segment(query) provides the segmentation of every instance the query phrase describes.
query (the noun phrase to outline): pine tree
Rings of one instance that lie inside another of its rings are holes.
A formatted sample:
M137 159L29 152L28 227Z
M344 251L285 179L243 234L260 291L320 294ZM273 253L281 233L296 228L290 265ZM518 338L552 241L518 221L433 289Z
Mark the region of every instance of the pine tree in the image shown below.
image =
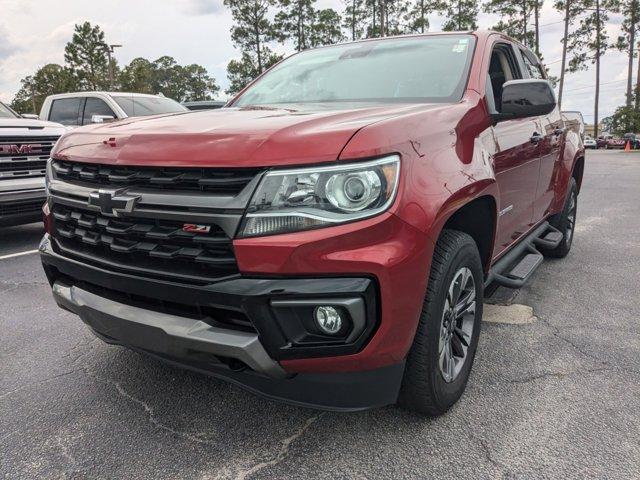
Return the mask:
M341 25L342 19L339 13L332 9L323 9L315 11L315 21L311 28L310 47L315 47L334 44L344 41L345 37L342 32Z
M185 87L184 97L179 101L192 101L213 100L212 95L217 94L220 89L214 78L209 75L207 71L203 66L196 64L192 64L182 67L182 72L181 79Z
M243 52L240 59L234 59L230 61L227 67L227 74L230 84L226 91L227 94L234 95L240 91L260 74L259 68L255 60L257 58L247 52ZM267 69L282 59L282 56L274 53L268 47L264 47L262 56L263 60L263 68Z
M107 45L104 33L98 25L93 26L88 22L84 22L83 24L75 25L72 40L66 44L64 58L66 63L73 72L76 77L78 87L83 90L97 90L107 88L109 84L108 75Z
M315 5L318 0L279 0L280 11L275 17L275 25L277 25L277 35L280 41L292 40L297 51L338 42L344 38L340 29L341 17L334 9L316 10Z
M210 100L220 89L214 78L210 76L204 67L196 64L184 66L179 65L172 56L163 56L153 62L143 58L137 58L132 60L129 65L125 66L120 73L119 82L123 91L128 91L153 94L161 93L166 96L181 102L185 101Z
M428 17L429 14L442 8L442 2L439 0L412 0L407 7L407 11L404 17L406 24L407 31L411 33L424 33L428 30L430 25Z
M484 7L485 12L500 15L501 19L499 23L493 27L495 30L500 31L520 41L524 44L537 50L535 46L539 44L536 30L531 30L529 27L532 15L537 18L540 0L489 0Z
M583 8L591 13L581 20L577 28L567 36L567 48L571 53L572 57L569 61L569 71L574 72L588 69L590 65L594 64L596 77L595 82L594 109L594 137L598 136L601 57L605 54L609 46L607 33L605 27L606 23L609 19L609 12L618 9L620 4L615 0L583 0Z
M345 9L342 18L343 20L342 25L348 33L349 38L353 41L361 38L365 35L366 29L365 23L369 17L369 6L365 0L345 0Z
M633 66L635 54L636 42L637 37L640 32L640 0L623 0L620 6L620 9L624 19L621 28L623 34L618 37L615 47L622 52L627 52L628 64L627 79L626 102L626 106L632 105L634 95L633 90Z
M584 0L556 0L554 7L559 11L563 13L564 33L561 42L563 46L561 61L561 69L559 81L559 85L558 104L561 105L564 91L564 82L567 69L567 49L570 30L576 17L583 12L585 7Z
M274 24L276 25L280 40L292 39L297 52L310 47L310 31L315 19L315 10L313 5L316 0L279 0L278 6L280 10L276 16Z
M235 24L231 31L231 38L234 46L251 57L251 64L255 66L259 75L267 68L269 52L267 44L277 38L275 29L268 15L270 7L274 6L276 0L224 0L225 5L229 6Z
M180 101L185 98L186 92L186 87L182 80L182 68L173 57L164 55L153 62L152 67L154 72L153 77L153 87L154 93L161 93L165 96Z
M154 94L158 93L156 82L156 72L154 64L147 59L139 57L134 59L126 66L121 70L118 81L122 91L129 92L134 92L150 94Z
M409 7L407 0L366 0L365 7L370 21L366 29L366 36L369 38L378 37L382 37L390 35L399 35L408 32L405 20Z
M477 29L477 19L479 11L479 3L472 0L443 0L441 10L447 19L443 26L443 30L448 31L473 30Z
M384 12L384 36L405 34L409 32L405 20L408 14L410 6L410 2L403 0L386 0L382 5L381 11Z

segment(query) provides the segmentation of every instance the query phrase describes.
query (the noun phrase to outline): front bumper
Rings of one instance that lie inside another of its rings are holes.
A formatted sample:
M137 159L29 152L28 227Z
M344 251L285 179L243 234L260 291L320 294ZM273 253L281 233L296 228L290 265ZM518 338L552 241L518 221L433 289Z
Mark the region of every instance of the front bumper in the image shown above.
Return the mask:
M100 296L78 287L56 281L52 286L54 298L59 306L76 314L96 332L106 339L116 342L126 341L130 346L173 357L187 358L194 352L211 356L236 359L242 362L254 371L276 378L283 378L286 374L276 361L270 358L262 346L256 333L230 330L212 326L200 320L159 312L155 312L111 300Z
M47 235L40 246L43 265L53 289L54 297L60 306L76 314L103 340L147 353L169 362L231 381L262 395L290 403L334 410L357 410L390 404L396 401L404 369L404 361L382 367L353 372L309 373L287 372L281 365L281 359L354 353L362 349L377 327L377 297L375 283L368 278L298 278L278 279L238 277L204 286L185 285L139 277L107 270L64 257L55 251ZM321 302L334 302L338 299L360 299L366 316L358 338L335 345L301 345L284 336L281 320L292 321L290 313L273 311L315 299ZM181 306L186 304L207 306L215 309L242 312L256 325L257 332L219 326L182 312ZM140 306L143 298L148 298L158 297L158 307ZM171 305L177 306L171 314L168 309Z

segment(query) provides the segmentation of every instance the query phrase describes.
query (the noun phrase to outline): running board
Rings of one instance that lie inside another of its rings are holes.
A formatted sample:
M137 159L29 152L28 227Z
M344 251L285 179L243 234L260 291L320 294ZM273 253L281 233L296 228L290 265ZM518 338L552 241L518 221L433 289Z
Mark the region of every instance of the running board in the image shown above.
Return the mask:
M531 277L544 260L544 256L537 250L536 246L553 249L558 246L562 240L563 234L545 221L494 264L485 282L485 289L493 282L499 285L515 289L522 287Z
M533 239L533 244L551 249L555 248L559 245L563 238L563 234L553 226L549 225L547 233L542 237L537 238Z

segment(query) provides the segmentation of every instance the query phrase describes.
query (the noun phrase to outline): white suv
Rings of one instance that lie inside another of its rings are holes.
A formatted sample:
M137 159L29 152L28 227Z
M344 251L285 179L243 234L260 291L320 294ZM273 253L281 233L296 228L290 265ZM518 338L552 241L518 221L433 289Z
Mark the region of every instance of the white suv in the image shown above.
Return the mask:
M155 95L119 92L76 92L71 93L51 95L46 98L41 109L39 117L42 120L48 120L60 123L68 127L75 127L89 124L134 117L188 111L186 107L169 98Z
M597 142L592 137L587 135L584 140L584 147L588 149L597 149Z

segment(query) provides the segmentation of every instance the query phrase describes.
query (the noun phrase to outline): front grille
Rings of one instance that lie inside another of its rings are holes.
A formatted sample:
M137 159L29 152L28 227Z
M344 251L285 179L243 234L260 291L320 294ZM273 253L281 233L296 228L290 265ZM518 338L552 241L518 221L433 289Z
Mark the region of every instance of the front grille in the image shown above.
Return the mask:
M28 137L0 137L0 181L8 179L27 177L40 177L45 175L46 171L46 162L54 145L58 138L54 136L42 137Z
M171 277L190 282L204 283L238 273L238 269L230 238L217 225L209 225L210 231L200 233L183 231L183 223L169 220L145 218L119 218L106 216L96 212L54 203L52 209L54 238L65 255L77 258L85 262L122 271L131 271L147 276L158 278Z
M130 187L134 186L149 189L192 191L198 191L235 196L247 186L258 173L259 169L219 169L197 168L151 167L104 165L79 163L56 160L51 163L57 178L62 180L90 186Z
M33 200L20 202L16 203L12 203L0 204L0 216L20 214L37 214L41 212L43 206L44 200L40 199L41 200Z

